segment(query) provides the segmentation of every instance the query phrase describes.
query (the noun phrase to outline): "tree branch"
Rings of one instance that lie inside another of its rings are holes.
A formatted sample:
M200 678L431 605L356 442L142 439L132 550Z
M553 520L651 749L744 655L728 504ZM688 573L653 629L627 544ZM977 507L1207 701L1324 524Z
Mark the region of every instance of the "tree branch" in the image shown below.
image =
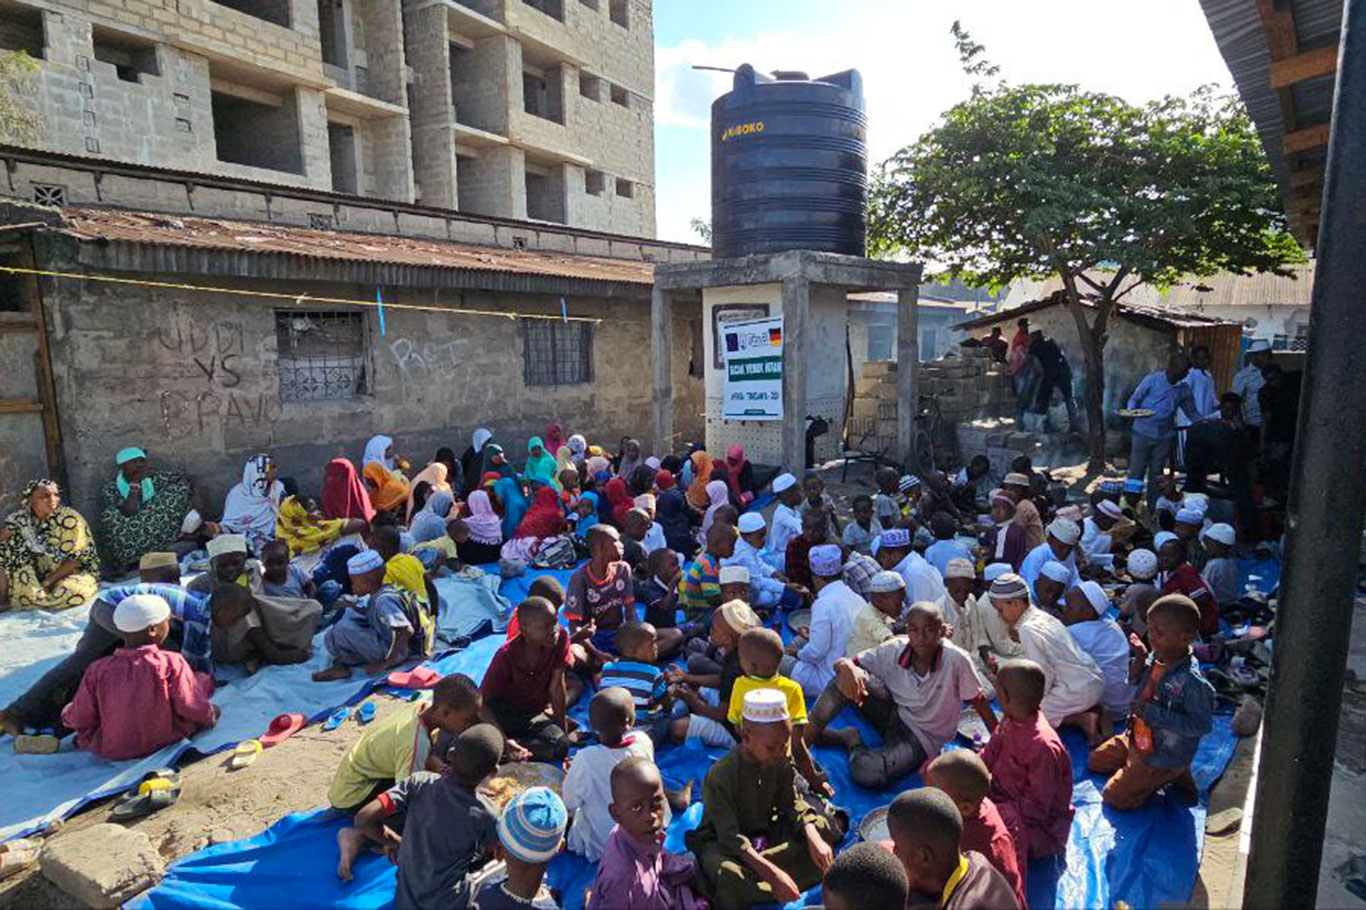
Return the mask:
M1087 276L1084 270L1078 270L1076 277L1087 284L1099 294L1104 295L1106 292L1105 288Z
M1116 272L1114 277L1108 285L1103 293L1104 296L1110 299L1115 299L1114 292L1129 273L1130 269L1122 265Z
M1144 279L1139 278L1127 287L1114 295L1111 299L1117 301L1124 296L1137 287L1145 283Z

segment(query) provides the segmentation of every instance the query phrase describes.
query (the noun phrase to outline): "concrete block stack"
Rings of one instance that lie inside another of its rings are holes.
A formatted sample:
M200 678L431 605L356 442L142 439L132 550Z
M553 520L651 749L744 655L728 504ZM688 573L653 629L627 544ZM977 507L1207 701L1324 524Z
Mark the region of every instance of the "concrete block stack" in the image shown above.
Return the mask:
M956 356L946 357L934 362L921 365L921 393L935 396L944 419L954 424L981 417L1005 416L1013 412L1013 397L1008 369L1003 365L994 363L987 348L959 348Z
M1022 432L1017 428L1015 419L1007 417L985 417L958 422L956 429L959 451L965 461L978 454L984 454L989 459L991 466L988 476L996 485L1009 471L1010 462L1020 455L1027 455L1037 461L1045 438L1032 433Z
M869 419L877 420L875 435L882 438L895 438L897 434L897 402L896 371L897 365L895 361L868 361L861 367L861 376L855 381L855 395L852 406L851 418L861 421Z

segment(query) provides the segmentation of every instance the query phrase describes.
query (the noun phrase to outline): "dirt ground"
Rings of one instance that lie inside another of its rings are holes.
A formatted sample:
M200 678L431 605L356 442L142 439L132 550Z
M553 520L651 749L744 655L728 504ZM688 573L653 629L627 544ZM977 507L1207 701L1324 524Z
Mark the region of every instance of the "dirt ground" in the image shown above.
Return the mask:
M253 836L287 814L326 805L326 791L341 756L361 734L361 728L352 720L333 732L323 732L319 725L308 727L278 746L267 750L246 770L229 771L226 753L201 759L182 767L183 794L175 806L127 825L146 834L167 862L216 843ZM1191 905L1202 907L1236 906L1240 903L1242 872L1238 829L1230 834L1206 839L1206 852ZM40 910L81 906L48 882L35 867L0 883L0 910ZM1225 804L1242 805L1251 770L1252 740L1244 740L1212 799L1211 811ZM847 482L840 482L838 468L826 470L827 486L841 513L848 516L852 497L874 491L871 469L866 465L851 465ZM94 803L47 835L55 839L109 819L113 799ZM1094 481L1081 468L1061 472L1080 494ZM404 704L400 700L374 695L380 717Z

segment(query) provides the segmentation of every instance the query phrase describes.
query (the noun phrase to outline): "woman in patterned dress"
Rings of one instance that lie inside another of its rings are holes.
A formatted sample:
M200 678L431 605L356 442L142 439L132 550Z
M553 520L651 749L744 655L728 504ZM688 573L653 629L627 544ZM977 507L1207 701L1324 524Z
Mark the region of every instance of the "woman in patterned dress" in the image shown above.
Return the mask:
M86 521L74 508L61 505L58 483L48 479L38 479L24 488L22 507L6 519L0 534L0 603L4 603L7 593L10 608L17 610L61 610L87 605L98 591L99 560L92 534Z

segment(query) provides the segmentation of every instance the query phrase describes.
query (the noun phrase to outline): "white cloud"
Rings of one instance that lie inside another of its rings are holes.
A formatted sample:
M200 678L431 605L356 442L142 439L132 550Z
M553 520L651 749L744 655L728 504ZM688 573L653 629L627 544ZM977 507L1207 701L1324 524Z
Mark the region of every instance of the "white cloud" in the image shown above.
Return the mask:
M697 241L686 226L692 216L708 216L707 159L711 101L730 88L730 74L692 70L694 64L732 68L748 61L758 70L800 69L814 76L856 67L863 77L869 123L868 144L870 165L884 159L932 125L940 113L966 96L971 82L961 72L948 29L958 17L1011 82L1075 82L1137 102L1169 93L1184 93L1205 82L1230 82L1198 5L1190 0L1149 0L1139 3L1100 0L961 0L951 6L907 0L846 0L820 21L775 17L783 26L765 34L712 42L691 38L656 49L655 118L659 130L658 227L661 238Z

